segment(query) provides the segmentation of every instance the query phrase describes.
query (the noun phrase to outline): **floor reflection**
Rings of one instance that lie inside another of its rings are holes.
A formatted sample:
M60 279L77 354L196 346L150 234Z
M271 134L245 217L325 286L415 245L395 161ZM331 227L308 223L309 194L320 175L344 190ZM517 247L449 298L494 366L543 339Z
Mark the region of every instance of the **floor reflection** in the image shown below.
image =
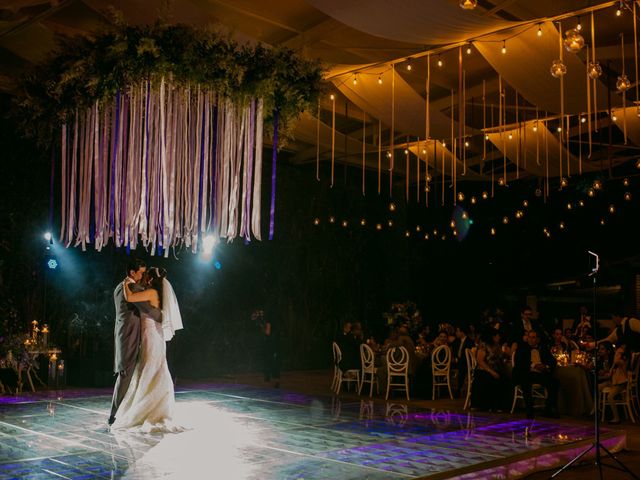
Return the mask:
M460 413L448 410L419 408L401 401L383 402L366 399L352 401L336 397L314 397L275 389L269 390L242 385L222 385L204 384L177 392L176 422L187 429L182 433L161 435L112 433L105 428L110 401L110 391L73 392L69 395L24 398L0 403L0 478L116 478L153 479L158 478L303 479L404 479L451 472L464 468L480 471L486 464L530 454L533 458L539 452L587 438L592 434L590 426L571 425L560 422L530 421L507 416Z

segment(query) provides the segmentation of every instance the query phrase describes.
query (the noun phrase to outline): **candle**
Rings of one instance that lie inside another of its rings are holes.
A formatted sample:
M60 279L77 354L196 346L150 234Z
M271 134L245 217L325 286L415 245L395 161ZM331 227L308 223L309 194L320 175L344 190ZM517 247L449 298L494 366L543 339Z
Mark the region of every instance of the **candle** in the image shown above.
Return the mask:
M42 343L44 348L47 348L48 346L48 338L49 330L47 324L44 324L42 330Z

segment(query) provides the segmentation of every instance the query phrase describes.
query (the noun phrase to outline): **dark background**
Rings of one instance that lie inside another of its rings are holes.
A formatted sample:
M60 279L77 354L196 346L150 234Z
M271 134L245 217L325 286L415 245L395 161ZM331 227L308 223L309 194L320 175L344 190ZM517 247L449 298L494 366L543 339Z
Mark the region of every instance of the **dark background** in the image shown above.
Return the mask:
M197 378L259 370L258 329L250 317L252 311L261 307L279 330L283 369L327 368L330 363L330 342L344 320L362 321L366 332L383 338L386 332L382 315L393 302L414 301L428 323L477 321L483 309L499 306L506 309L508 319L516 318L528 295L537 295L540 315L549 324L558 319L575 316L581 303L592 307L593 280L589 276L588 249L599 253L604 265L598 277L598 318L606 317L613 308L635 309L635 275L639 270L637 256L638 181L634 164L620 171L581 178L561 191L552 180L551 197L536 196L537 180L522 180L496 189L496 198L472 206L469 200L491 186L458 182L458 190L465 191L464 205L474 223L470 226L451 205L452 190L446 183L446 206L440 206L439 178L432 188L429 208L415 202L415 186L411 187L409 205L404 201L404 183L399 177L390 199L386 172L382 178L382 194L377 194L377 172L368 172L366 195L362 196L360 171L337 164L335 186L329 187L329 165L323 165L320 183L315 180L315 165L290 165L286 150L279 155L275 239L267 241L271 156L265 155L263 241L246 244L240 239L217 247L214 261L207 262L188 251L171 252L170 258L149 257L143 249L131 253L149 264L166 268L179 300L185 327L168 345L170 369L180 378ZM51 341L62 347L68 367L68 383L79 385L109 385L113 352L113 288L125 276L126 252L109 245L101 253L54 245L48 252L42 234L49 229L51 153L22 138L5 117L0 126L0 193L0 316L26 331L32 319L51 325ZM603 180L603 189L592 199L585 194L595 178ZM56 190L53 217L54 238L59 232L59 196ZM59 269L47 270L46 261L52 255L59 261ZM450 218L457 218L458 238L451 236ZM513 217L518 208L525 214L520 221ZM542 233L545 226L552 232L549 239ZM631 192L631 201L623 200L624 192ZM621 184L624 177L630 178L630 187ZM586 207L577 207L577 200L584 199ZM568 227L562 231L557 227L562 220ZM621 285L621 292L604 287ZM488 232L492 226L498 230L495 237ZM504 215L509 216L509 225L501 223ZM613 203L615 214L607 212Z

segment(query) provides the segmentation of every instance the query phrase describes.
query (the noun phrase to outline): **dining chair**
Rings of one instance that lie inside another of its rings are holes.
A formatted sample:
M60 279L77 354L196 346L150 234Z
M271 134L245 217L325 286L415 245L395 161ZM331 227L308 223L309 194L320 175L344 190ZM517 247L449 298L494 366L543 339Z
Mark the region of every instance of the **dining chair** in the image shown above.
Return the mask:
M343 371L340 366L340 362L342 359L342 353L339 346L336 342L333 342L334 373L332 389L338 396L341 389L342 383L346 383L349 391L352 383L355 383L357 388L360 385L360 369L351 369Z
M432 400L435 400L435 395L439 387L446 386L449 392L450 398L453 399L450 382L451 354L451 349L446 345L440 345L433 350L432 357Z
M409 393L408 371L409 369L409 355L407 350L404 346L390 348L387 352L386 356L387 364L387 386L385 399L388 399L391 387L396 387L406 392L407 400L410 400ZM399 379L394 381L394 378Z
M548 396L548 391L543 385L539 384L532 384L532 397L535 405L535 400L541 400L545 403ZM522 400L524 403L524 397L522 387L519 385L514 385L514 393L512 405L510 413L514 412L518 400ZM515 350L511 356L511 362L513 368L515 365Z
M374 382L379 395L379 384L377 376L378 369L375 365L375 355L372 349L365 343L360 345L361 368L361 376L358 394L360 394L364 383L370 383L370 391L369 396L372 397L373 388Z
M600 397L601 420L605 421L606 406L608 405L612 407L622 405L628 418L634 423L636 423L631 402L631 394L632 372L629 372L625 389L616 396L618 398L609 398L609 394L611 390L611 387L605 387L601 389L599 393Z
M468 347L465 351L467 366L466 392L465 401L463 408L465 410L470 406L472 390L475 369L477 364L477 360L473 350Z

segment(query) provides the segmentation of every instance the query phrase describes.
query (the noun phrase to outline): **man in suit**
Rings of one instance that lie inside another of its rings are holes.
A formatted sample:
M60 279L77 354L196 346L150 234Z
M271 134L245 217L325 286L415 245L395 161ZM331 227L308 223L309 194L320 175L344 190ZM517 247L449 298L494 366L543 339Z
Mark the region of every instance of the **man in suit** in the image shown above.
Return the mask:
M151 309L148 302L132 303L126 301L125 288L132 292L141 291L145 288L138 284L146 270L146 265L142 260L134 259L127 264L127 277L117 285L114 291L114 296L116 315L114 335L115 339L114 375L117 376L112 399L112 406L108 422L109 426L114 423L117 410L125 395L130 383L132 374L138 358L141 335L140 314L141 310L153 317L158 315L157 310Z
M467 363L465 350L474 348L475 344L468 336L468 327L465 325L456 326L455 334L456 338L451 345L452 355L452 364L451 369L458 369L458 378L457 393L459 394L464 384L467 374Z
M524 306L521 311L521 319L512 323L509 336L509 343L513 352L516 349L521 345L528 343L527 336L530 331L537 331L539 342L548 343L548 337L539 321L534 318L533 311L530 306Z
M537 384L544 386L547 390L548 395L545 404L545 415L556 417L556 403L558 387L558 382L552 374L557 364L555 359L546 345L540 343L538 332L534 330L530 330L527 335L527 343L520 344L516 351L513 372L513 379L516 385L521 386L526 407L527 418L533 418L533 408L532 385Z

